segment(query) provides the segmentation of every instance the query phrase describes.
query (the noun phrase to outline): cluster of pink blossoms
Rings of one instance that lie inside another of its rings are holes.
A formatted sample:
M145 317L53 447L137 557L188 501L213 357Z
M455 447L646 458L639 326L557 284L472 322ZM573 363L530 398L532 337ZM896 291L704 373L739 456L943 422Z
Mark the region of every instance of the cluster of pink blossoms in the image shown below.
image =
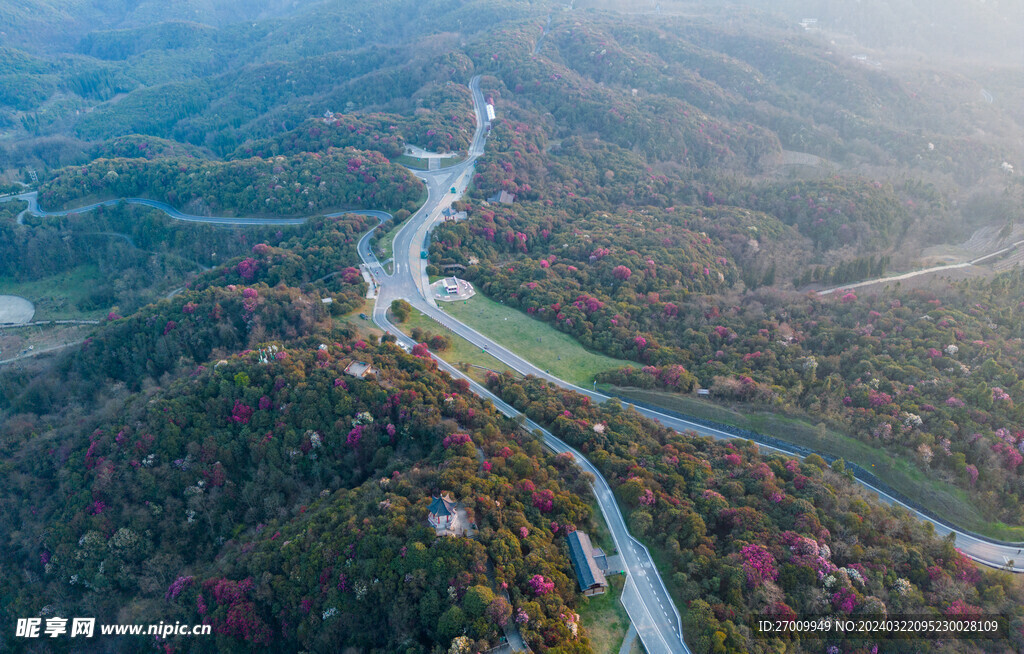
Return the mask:
M767 549L759 545L751 544L743 547L740 553L743 560L743 569L746 574L749 587L755 587L766 581L774 581L779 574L775 566L775 559Z
M538 596L544 595L554 591L554 583L541 575L537 574L532 577L529 582L529 585L533 593Z

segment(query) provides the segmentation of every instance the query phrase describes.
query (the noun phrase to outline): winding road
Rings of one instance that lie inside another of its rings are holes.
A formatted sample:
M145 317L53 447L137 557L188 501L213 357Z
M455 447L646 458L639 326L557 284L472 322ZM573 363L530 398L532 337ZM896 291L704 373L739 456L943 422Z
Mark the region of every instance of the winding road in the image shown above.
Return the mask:
M464 194L472 178L476 158L482 154L486 137L483 112L484 103L477 76L470 84L478 124L466 160L436 171L413 171L424 183L429 194L425 203L395 235L393 273L387 273L373 253L369 242L376 229L368 231L358 243L359 254L381 288L373 312L373 322L409 349L416 343L388 321L387 312L393 299L404 299L418 310L519 373L539 377L555 385L590 397L597 404L614 398L569 383L550 374L445 313L433 302L421 250L428 249L431 230L441 219L441 212ZM593 476L593 490L626 570L627 578L622 600L647 653L690 653L682 637L681 618L645 546L630 535L608 482L586 457L528 418L524 426L543 435L546 444L555 452L570 452L581 467ZM975 561L993 567L1024 573L1024 543L1002 543L958 530L906 504L861 479L856 480L888 503L902 506L923 521L933 523L937 536L955 534L957 546ZM186 214L166 204L142 198L111 200L65 211L49 212L39 209L35 192L0 198L0 203L16 198L30 204L26 212L42 216L68 216L122 201L157 208L176 220L221 225L299 225L309 218L253 218L197 216ZM723 439L736 439L736 435L649 408L637 406L636 411L674 430ZM455 378L466 379L475 393L490 400L505 415L518 418L520 412L446 362L436 357L437 364ZM381 223L391 216L380 211L347 211L329 216L351 213L373 216ZM798 457L797 451L763 445L759 447ZM890 278L860 284L894 280Z
M453 185L462 193L467 173L483 147L479 128L470 155L464 162L437 172L419 175L427 183L428 199L422 210L412 216L395 237L395 273L389 276L375 259L368 245L369 233L359 244L359 252L365 263L369 265L381 286L381 292L374 310L374 322L383 329L398 336L401 332L387 321L387 310L393 299L405 299L415 308L520 374L538 377L562 388L586 395L599 404L614 398L601 393L571 384L548 373L477 331L450 316L438 307L428 290L427 278L419 252L428 248L430 228L438 222L441 210L456 198L448 191ZM1024 543L1003 543L965 532L913 507L866 481L857 479L860 484L874 492L885 502L902 506L922 520L933 524L937 535L943 537L955 533L957 545L967 556L984 565L1024 573ZM646 407L634 406L639 413L679 432L693 432L718 439L737 439L734 434ZM791 456L801 456L798 450L758 444L763 448ZM474 102L483 105L477 87L474 91Z
M387 320L387 310L393 299L405 299L435 319L447 318L429 298L429 284L420 254L429 242L430 229L441 219L441 212L464 194L472 178L475 161L483 152L486 135L483 97L479 87L479 76L470 82L477 126L466 160L436 171L412 171L427 185L428 199L395 235L393 272L388 274L372 252L369 241L375 230L370 230L358 243L358 252L381 287L373 313L374 322L410 349L415 343ZM570 452L581 467L593 477L592 488L627 573L622 602L648 654L691 654L683 639L681 618L647 548L630 534L610 486L596 467L580 453L533 421L526 419L523 424L532 431L541 433L548 447L557 453ZM162 211L173 219L189 222L236 226L273 225L300 225L309 218L258 218L198 216L187 214L165 203L143 198L131 198L108 200L73 209L51 212L40 209L36 191L0 199L0 203L16 199L27 202L29 207L18 216L18 223L22 225L25 213L41 216L70 216L123 202L151 207ZM466 379L475 393L490 400L506 416L518 417L520 412L443 360L436 359L439 366L455 378ZM357 210L329 214L328 217L352 213L376 217L379 225L392 216L384 212Z
M172 206L159 201L142 198L124 198L108 200L76 208L56 211L45 211L38 206L38 191L33 191L0 199L0 203L18 200L28 203L28 208L16 217L18 224L24 225L24 214L29 213L36 216L47 217L71 216L85 213L97 208L125 203L146 206L160 210L173 219L186 222L239 226L280 225L300 225L307 221L309 217L291 218L267 218L199 216L184 213ZM352 212L341 212L333 216Z
M464 194L473 174L475 159L483 153L485 139L483 110L484 102L479 86L479 77L474 77L470 83L477 119L477 127L466 160L438 171L415 171L427 186L428 198L422 208L407 221L394 237L394 271L389 275L374 255L369 243L373 230L365 235L358 244L359 254L380 286L372 320L379 327L392 335L408 349L416 343L388 321L387 312L393 299L404 299L417 309L458 333L470 329L441 312L431 297L425 263L419 253L428 247L431 228L441 220L441 212ZM529 430L540 433L549 449L559 453L570 452L580 467L593 477L592 487L600 509L609 527L615 545L621 556L627 577L621 600L648 653L690 653L682 637L681 618L647 548L630 534L610 486L595 466L580 453L533 421L525 418L524 425ZM454 377L466 380L474 392L491 401L505 416L518 417L520 412L443 360L435 357L439 366ZM501 347L478 334L482 349Z

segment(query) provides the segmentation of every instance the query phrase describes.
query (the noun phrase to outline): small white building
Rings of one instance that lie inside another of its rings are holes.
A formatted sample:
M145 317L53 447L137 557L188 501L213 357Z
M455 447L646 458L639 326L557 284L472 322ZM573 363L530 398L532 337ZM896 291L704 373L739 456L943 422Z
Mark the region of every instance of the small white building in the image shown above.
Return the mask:
M490 103L486 103L486 111L487 121L490 122L495 120L496 115L494 106Z
M457 278L453 277L448 277L450 278L445 278L443 282L445 290L448 295L457 295L459 290Z

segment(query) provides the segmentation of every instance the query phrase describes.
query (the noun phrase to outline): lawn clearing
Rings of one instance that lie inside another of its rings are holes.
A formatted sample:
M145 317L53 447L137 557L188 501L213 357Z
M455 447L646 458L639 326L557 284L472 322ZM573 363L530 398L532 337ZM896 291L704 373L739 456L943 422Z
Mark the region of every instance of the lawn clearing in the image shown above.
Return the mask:
M335 320L338 325L346 325L354 327L359 337L364 339L371 338L374 340L378 339L383 333L371 320L375 302L374 300L364 299L362 304L348 313L335 317ZM360 313L368 317L365 319L361 318Z
M445 335L450 340L450 347L442 352L432 352L437 356L460 369L476 381L484 383L488 369L500 373L512 370L489 354L484 352L461 337L444 329L441 325L418 311L413 310L407 320L402 323L395 323L405 334L410 335L413 328L418 327L426 332Z
M405 222L397 224L383 236L378 239L375 246L376 254L380 262L385 262L393 257L393 247L394 239L398 232L404 225Z
M0 295L13 295L25 298L35 305L34 320L39 321L59 319L98 319L105 317L110 308L85 311L78 309L77 304L86 298L99 286L103 285L106 281L97 265L91 264L77 267L68 271L31 281L17 281L9 277L0 277Z
M595 528L588 533L593 546L602 549L606 555L611 556L618 553L603 515L595 499L592 495L589 504Z
M608 577L609 588L604 594L586 597L580 601L578 609L581 623L590 639L590 645L595 654L617 654L621 646L630 623L628 616L620 600L625 579L624 575L618 574Z
M407 155L401 155L392 161L397 164L406 166L413 169L420 170L428 170L428 160L424 158L414 157Z
M588 351L570 336L517 310L495 302L478 293L474 297L464 302L444 303L441 308L455 318L493 339L500 344L536 366L560 378L581 386L590 386L598 372L635 364L629 361L620 360Z

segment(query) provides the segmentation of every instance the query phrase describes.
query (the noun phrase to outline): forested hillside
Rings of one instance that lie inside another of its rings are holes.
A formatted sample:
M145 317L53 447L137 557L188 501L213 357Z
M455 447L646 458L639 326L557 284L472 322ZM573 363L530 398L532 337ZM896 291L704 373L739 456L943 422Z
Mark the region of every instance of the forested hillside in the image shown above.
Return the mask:
M475 55L500 69L487 83L508 118L496 126L476 178L480 189L466 205L471 220L439 228L430 252L437 266L479 260L464 273L486 293L574 336L585 347L638 362L635 369L603 374L598 380L616 385L690 393L698 386L712 390L714 397L821 422L907 461L940 481L960 487L991 523L1024 524L1017 499L1022 495L1020 386L1019 273L916 292L842 293L816 299L787 290L815 282L844 283L884 273L902 244L948 228L954 219L949 188L931 182L937 172L966 180L978 174L979 138L949 131L963 157L929 160L910 145L937 115L913 119L914 106L924 101L877 73L765 39L741 39L722 28L683 29L691 43L664 29L614 25L599 18L592 23L552 23L540 56L523 65L510 52L528 49L532 35L528 29L510 29L495 38L502 46ZM916 170L918 179L840 173L794 181L748 174L765 166L774 149L750 148L760 129L750 124L741 132L704 112L727 105L730 120L779 127L780 120L808 122L799 145L791 140L796 126L776 132L786 148L801 147L835 159L838 147L846 159ZM700 72L703 95L681 84L685 76L668 76L666 65ZM501 189L517 195L513 206L486 206L485 199ZM579 95L586 87L589 99L557 106L564 93ZM683 98L691 106L668 110L660 103L665 98ZM802 99L783 102L777 92L784 83ZM878 112L879 105L897 113L896 121ZM642 131L649 120L656 145ZM806 139L816 132L825 139L814 145Z
M564 539L575 528L595 529L584 478L568 458L545 454L539 443L468 393L467 385L438 374L428 358L407 355L391 344L375 345L331 324L315 293L301 293L276 252L291 251L310 264L319 250L301 248L301 240L253 247L256 254L209 276L218 282L108 323L57 368L79 381L45 388L35 379L10 413L3 446L8 468L19 481L4 488L5 565L31 571L30 581L8 576L2 584L9 617L57 603L61 611L88 611L104 619L145 620L155 609L178 620L213 624L217 651L316 648L338 641L369 648L386 642L424 652L464 636L480 651L497 642L500 625L512 619L536 651L589 651L587 635L566 618L579 601ZM765 651L779 643L751 640L744 629L749 617L764 612L782 617L823 604L838 616L901 610L945 616L1001 611L1017 626L1021 590L1002 574L982 571L909 518L856 496L838 465L830 473L822 461L763 460L750 445L718 444L668 432L619 407L592 408L584 398L497 376L490 383L508 400L587 453L603 469L630 512L630 527L668 556L670 585L686 616L687 633L700 652L716 641L727 651ZM80 424L57 426L36 437L37 416L84 402L81 396L41 404L70 387L99 389L112 378L144 383L163 378L162 390L127 396ZM463 504L479 532L474 538L438 539L424 521L432 488L449 489ZM354 359L372 363L374 375L358 381L342 371ZM252 268L285 275L274 289L245 276ZM323 224L297 239L322 239L343 225ZM199 640L174 640L175 651L206 651ZM5 388L17 388L29 381L6 375ZM145 370L125 368L134 361L151 363ZM390 606L383 616L368 607Z
M561 345L619 358L582 384L719 417L751 417L827 454L852 453L949 520L1006 539L1024 533L1024 273L1012 266L1021 221L1024 87L1018 69L893 54L894 31L857 43L878 3L819 13L821 28L805 30L793 17L816 3L632 3L534 1L165 3L25 0L0 11L0 187L53 211L118 198L149 198L195 216L295 217L297 225L196 225L126 202L60 217L33 217L19 199L0 204L0 290L36 303L38 325L4 327L0 388L0 601L4 625L26 616L94 616L100 622L210 624L210 638L25 640L3 630L3 651L323 652L338 651L471 654L490 650L518 632L533 652L616 652L623 636L578 588L566 536L583 529L611 553L613 544L582 469L438 368L429 351L463 357L467 343L427 321L409 329L422 343L405 351L377 327L357 245L363 235L390 252L395 228L424 205L425 149L451 161L467 154L476 124L469 80L476 75L495 113L466 195L453 204L467 219L432 225L423 263L430 276L459 272L480 294L567 336ZM532 378L489 372L474 362L471 373L512 406L585 454L607 479L634 535L650 547L694 652L1009 652L1024 649L1024 588L1018 576L977 565L927 524L859 490L842 459L767 455L749 441L717 441L669 431L615 401L600 405ZM899 616L1003 616L1009 636L989 641L846 642L757 637L751 626L757 618ZM818 295L826 287L964 258L980 242L1008 251L951 279L937 277ZM441 537L426 521L433 492L450 492L469 531ZM928 15L902 1L887 8L917 41ZM81 319L73 338L58 339L52 317ZM390 211L384 222L345 210ZM991 24L992 3L971 20ZM396 250L390 271L407 264Z
M958 615L987 610L1011 615L1015 625L1023 619L1002 584L1013 585L1000 573L982 573L948 541L928 539L929 530L899 511L868 502L844 470L841 459L830 469L816 454L802 461L760 457L754 444L689 438L665 429L616 404L596 408L584 396L558 391L533 378L525 382L494 374L488 382L507 401L585 453L607 477L629 512L630 528L663 551L669 562L668 582L678 604L687 606L686 630L697 651L766 652L797 644L785 639L749 640L751 621L767 615L779 619L811 614L860 615L909 613ZM985 645L973 642L972 651L985 651ZM945 651L938 643L927 651Z
M59 170L40 187L40 200L47 208L60 208L83 198L149 197L199 214L224 213L236 215L312 215L334 209L355 207L389 209L414 206L421 193L409 171L391 164L379 153L346 148L267 159L254 158L223 163L186 158L134 159L98 159L85 166Z
M304 336L274 349L271 363L259 364L255 351L230 357L226 364L199 368L151 400L130 401L88 437L22 470L47 484L59 501L36 500L31 511L52 516L53 525L40 525L40 546L19 551L45 587L6 584L6 612L37 612L49 594L69 585L77 592L62 601L62 610L85 605L101 615L143 619L156 608L173 619L213 623L218 651L322 649L337 641L364 648L411 647L418 652L467 634L475 648L486 649L515 610L524 635L539 648L561 644L569 651L586 651L586 637L575 642L562 617L576 599L563 534L591 523L584 479L570 461L543 452L536 440L514 433L461 387L437 375L429 361L408 356L392 345L372 346L337 331L331 335L341 341L319 349L308 327L293 323ZM453 491L480 532L477 538L438 538L425 520L432 487ZM232 314L229 298L204 293L162 308L161 313L186 322L220 307ZM373 362L378 378L360 381L345 377L342 369L356 357ZM251 314L267 317L284 298L261 287ZM210 644L181 640L176 651L208 651ZM248 289L232 293L248 304ZM507 588L512 604L499 595ZM490 457L482 466L476 453Z

